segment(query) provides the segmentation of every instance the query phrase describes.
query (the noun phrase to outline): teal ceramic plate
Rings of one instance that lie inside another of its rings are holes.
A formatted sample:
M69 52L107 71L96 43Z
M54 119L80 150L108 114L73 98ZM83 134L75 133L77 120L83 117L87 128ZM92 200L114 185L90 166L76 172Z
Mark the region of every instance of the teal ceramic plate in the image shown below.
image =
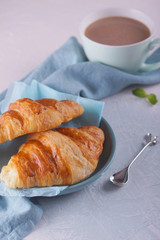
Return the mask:
M105 140L103 148L103 151L100 157L98 165L96 169L92 175L86 179L76 184L72 185L68 187L59 194L60 195L67 194L80 190L100 177L109 167L111 163L112 162L116 147L116 141L114 133L112 129L108 123L103 117L101 120L100 127L104 132L105 136Z
M80 190L84 187L96 180L98 178L107 170L111 163L115 151L116 145L115 136L110 126L104 118L103 117L100 124L100 128L104 131L105 136L105 140L102 154L101 154L98 165L96 169L92 175L86 179L76 184L69 186L64 186L42 187L41 188L37 187L28 189L12 189L5 187L4 183L0 181L0 195L5 196L24 196L28 197L43 196L53 196L67 194ZM7 143L1 144L0 148L1 158L0 164L0 168L4 165L6 165L11 156L17 153L19 147L25 140L25 136L22 136L10 142L8 141Z

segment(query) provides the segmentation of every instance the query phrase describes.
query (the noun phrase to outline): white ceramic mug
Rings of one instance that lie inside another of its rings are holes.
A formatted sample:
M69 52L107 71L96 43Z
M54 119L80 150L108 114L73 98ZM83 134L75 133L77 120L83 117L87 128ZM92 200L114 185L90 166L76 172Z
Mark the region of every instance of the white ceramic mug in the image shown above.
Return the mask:
M108 8L104 9L98 10L85 17L82 22L80 28L80 34L82 42L86 55L90 61L96 61L118 68L123 70L127 72L134 73L138 71L149 71L154 70L160 68L160 62L151 64L146 64L145 61L151 52L155 47L160 46L160 38L154 39L154 24L152 20L146 15L142 12L132 9L126 10L128 9L114 8ZM99 19L107 17L111 17L114 16L118 16L131 18L139 21L145 24L149 29L151 33L149 37L143 41L132 44L120 46L116 46L101 44L91 40L85 36L85 31L88 26L92 23Z

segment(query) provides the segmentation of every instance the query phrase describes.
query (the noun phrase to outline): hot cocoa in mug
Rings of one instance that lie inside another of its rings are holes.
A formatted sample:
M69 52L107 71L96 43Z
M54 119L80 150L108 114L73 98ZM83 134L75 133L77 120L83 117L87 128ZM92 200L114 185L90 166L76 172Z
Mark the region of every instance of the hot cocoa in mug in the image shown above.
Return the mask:
M141 12L136 10L130 9L131 10L113 8L111 9L105 9L99 10L89 15L83 20L80 28L80 32L84 50L87 56L90 61L97 61L120 69L129 72L134 73L137 71L149 71L154 70L160 67L160 63L150 64L146 64L145 61L149 54L152 49L156 46L160 45L160 39L154 39L154 25L152 20L148 16Z

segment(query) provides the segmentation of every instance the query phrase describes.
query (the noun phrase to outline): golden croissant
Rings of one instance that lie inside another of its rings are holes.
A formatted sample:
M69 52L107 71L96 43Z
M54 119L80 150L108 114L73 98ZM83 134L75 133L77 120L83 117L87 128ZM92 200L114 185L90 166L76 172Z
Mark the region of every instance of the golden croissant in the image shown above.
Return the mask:
M29 188L37 186L42 187L42 186L65 185L69 185L74 184L86 178L95 170L98 163L99 157L103 149L104 135L103 131L99 128L94 126L87 126L76 129L68 127L62 127L58 129L37 133L33 133L29 135L27 141L21 145L19 151L16 155L12 156L7 166L3 166L2 168L0 177L7 187L14 188Z
M67 122L76 117L81 115L84 110L82 106L76 102L72 100L64 100L60 101L53 99L46 99L32 100L28 98L22 98L9 105L9 110L0 116L0 143L7 142L5 141L11 140L19 136L30 133L43 131L48 130L60 126L63 122Z

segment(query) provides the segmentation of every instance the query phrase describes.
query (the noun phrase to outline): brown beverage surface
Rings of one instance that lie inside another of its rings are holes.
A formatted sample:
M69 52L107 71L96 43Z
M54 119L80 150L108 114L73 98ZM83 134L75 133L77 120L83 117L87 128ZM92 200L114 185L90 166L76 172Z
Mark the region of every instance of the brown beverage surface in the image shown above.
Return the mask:
M149 29L147 26L140 22L131 18L124 17L120 17L116 16L118 17L109 17L100 19L94 22L87 27L85 31L85 35L90 39L94 41L102 44L113 45L115 46L133 44L142 41L149 37L151 34Z

